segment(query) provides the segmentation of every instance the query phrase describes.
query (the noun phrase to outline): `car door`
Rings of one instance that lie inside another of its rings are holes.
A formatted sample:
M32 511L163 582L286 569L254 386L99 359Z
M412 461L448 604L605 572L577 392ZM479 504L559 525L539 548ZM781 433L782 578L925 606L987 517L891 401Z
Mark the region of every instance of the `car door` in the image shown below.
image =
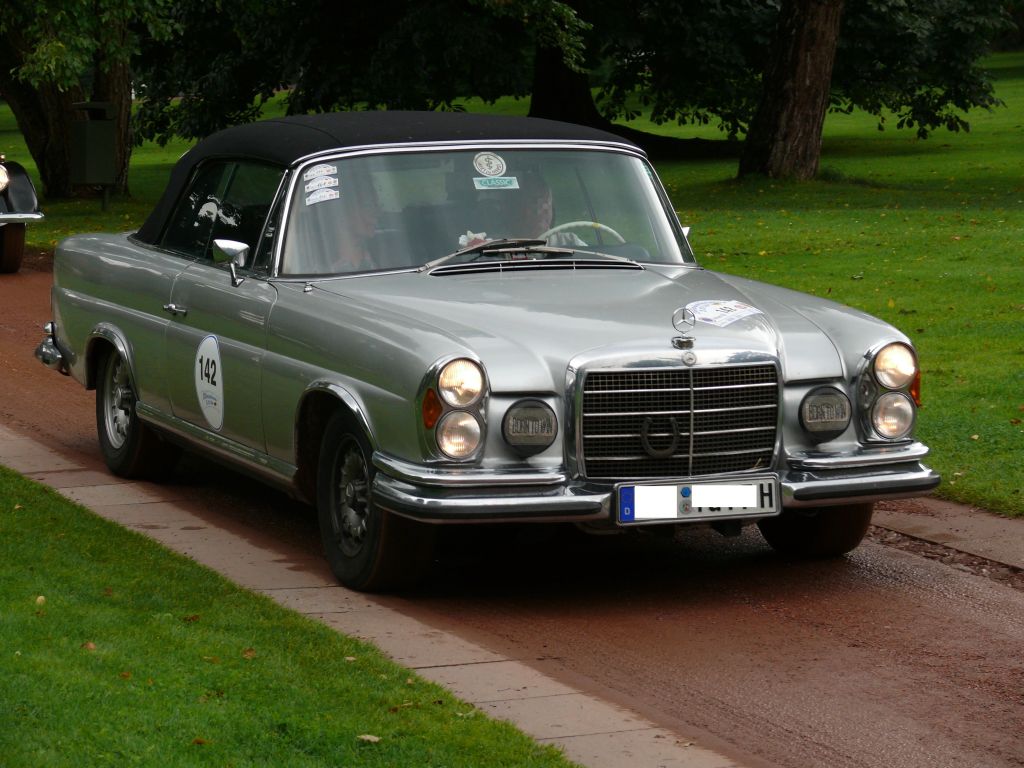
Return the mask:
M173 316L165 337L165 369L172 415L204 431L261 453L265 451L260 404L261 367L266 347L267 322L278 293L261 270L251 268L257 259L268 213L284 172L278 168L253 162L217 160L202 167L185 202L187 208L171 237L181 239L177 246L189 249L195 259L173 282L168 312ZM223 239L248 246L248 255L232 270L231 258L214 245Z

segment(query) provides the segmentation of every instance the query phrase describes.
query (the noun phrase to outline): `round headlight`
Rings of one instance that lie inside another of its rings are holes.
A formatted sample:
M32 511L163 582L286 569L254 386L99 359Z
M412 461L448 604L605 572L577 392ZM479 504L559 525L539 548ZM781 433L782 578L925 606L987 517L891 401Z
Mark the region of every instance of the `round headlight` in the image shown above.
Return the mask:
M465 458L473 454L479 446L481 437L481 428L479 423L473 415L464 411L454 411L443 417L437 426L436 435L439 449L447 456L457 459Z
M441 396L451 407L466 407L478 401L482 394L484 384L483 373L479 365L469 359L456 359L445 365L441 370L438 382L438 389Z
M557 421L554 411L545 403L539 400L522 400L512 405L505 414L502 424L503 435L507 443L514 448L520 455L527 456L541 452L552 444L557 433Z
M800 415L802 426L817 440L827 440L837 437L845 431L851 420L851 405L848 397L840 390L830 387L820 387L808 393L801 404Z
M908 435L913 427L915 416L915 409L913 403L906 394L897 392L888 392L879 397L872 410L872 423L875 430L880 436L889 439L899 439Z
M7 187L9 183L9 176L8 172L4 166L0 164L0 192L3 192Z
M902 389L908 387L913 381L917 373L917 363L913 352L903 343L894 343L886 346L879 351L874 360L874 369L877 380L885 387L891 389Z

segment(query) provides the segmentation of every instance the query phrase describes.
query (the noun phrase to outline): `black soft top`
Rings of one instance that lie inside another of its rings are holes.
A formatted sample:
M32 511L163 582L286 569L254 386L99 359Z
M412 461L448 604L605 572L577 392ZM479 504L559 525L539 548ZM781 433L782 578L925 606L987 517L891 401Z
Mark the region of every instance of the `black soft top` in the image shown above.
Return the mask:
M136 238L144 242L155 243L191 177L193 169L204 160L217 157L246 158L286 167L304 157L322 152L372 145L409 143L538 140L595 142L634 145L625 139L597 129L566 123L534 118L445 112L366 111L292 116L266 120L224 129L200 141L179 160L172 171L168 185L152 213L136 234Z

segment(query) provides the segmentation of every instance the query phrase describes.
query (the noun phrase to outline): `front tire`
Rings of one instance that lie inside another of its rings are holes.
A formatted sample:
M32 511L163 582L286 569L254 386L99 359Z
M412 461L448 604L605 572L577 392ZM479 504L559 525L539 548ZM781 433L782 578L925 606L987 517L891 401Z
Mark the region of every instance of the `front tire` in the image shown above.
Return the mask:
M26 224L7 224L0 227L0 273L15 273L21 268L25 246Z
M107 466L114 474L127 478L162 479L172 472L180 453L180 448L165 441L138 418L136 411L137 397L128 363L120 353L111 348L98 362L98 373L96 391L96 414L98 441Z
M836 557L850 552L861 543L870 526L873 510L873 503L785 511L778 517L764 519L758 522L759 529L771 547L782 554L802 558L823 558Z
M322 440L317 481L317 508L322 539L327 559L334 574L342 584L356 590L369 592L390 590L411 586L425 573L431 561L433 549L433 529L429 526L402 518L378 507L373 500L373 478L375 473L368 441L347 413L338 411L329 421Z

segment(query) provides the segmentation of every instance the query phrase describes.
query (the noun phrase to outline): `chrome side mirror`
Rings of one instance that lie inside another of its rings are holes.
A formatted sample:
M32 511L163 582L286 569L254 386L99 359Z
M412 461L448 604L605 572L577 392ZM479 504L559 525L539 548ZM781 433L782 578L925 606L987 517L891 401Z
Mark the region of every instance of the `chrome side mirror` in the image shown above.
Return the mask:
M214 239L212 251L214 263L218 264L227 263L231 277L232 287L238 287L245 279L237 275L237 269L245 266L249 253L249 246L242 242L226 239Z

